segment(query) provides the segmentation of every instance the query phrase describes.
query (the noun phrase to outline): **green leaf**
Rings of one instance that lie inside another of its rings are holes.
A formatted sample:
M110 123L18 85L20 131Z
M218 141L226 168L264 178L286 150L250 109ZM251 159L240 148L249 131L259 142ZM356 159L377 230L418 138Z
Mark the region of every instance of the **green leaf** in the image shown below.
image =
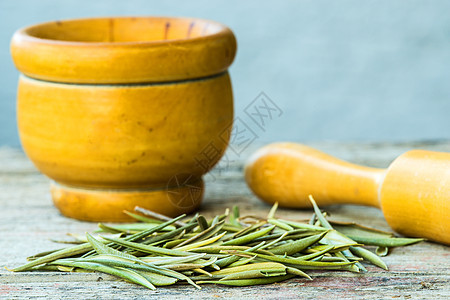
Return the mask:
M230 222L230 224L236 227L240 228L242 227L241 224L239 224L238 220L240 216L240 214L239 207L235 205L232 208L232 213L229 218Z
M275 254L284 255L291 255L299 252L314 244L322 239L327 233L328 232L325 232L305 238L298 240L293 241L271 249L269 251Z
M97 253L100 254L110 254L125 258L126 259L136 260L137 259L135 256L125 253L122 252L108 246L97 240L91 235L88 233L86 233L86 236L89 242Z
M59 259L82 254L92 250L92 246L88 243L84 243L84 244L62 249L44 256L36 259L28 263L16 268L11 270L15 272L26 271L36 266L53 261Z
M309 195L309 199L312 205L317 218L319 221L322 227L329 229L333 229L333 228L330 224L325 218L317 205L315 201L311 195Z
M188 252L177 250L169 249L148 245L126 241L122 239L118 239L107 237L102 237L107 240L126 247L139 251L147 253L163 255L176 256L189 256L193 254Z
M119 267L116 268L97 263L85 262L70 261L66 261L60 260L62 261L58 261L58 265L81 268L94 271L98 271L109 274L117 276L130 281L144 286L153 290L157 288L151 283L144 277L138 273L132 270Z
M133 218L139 221L147 223L152 223L161 224L162 222L162 221L150 218L148 218L144 216L127 211L123 211L124 213Z
M384 247L381 246L377 247L375 252L376 252L377 255L383 257L383 256L387 256L389 252L389 248L388 247Z
M139 271L139 274L143 276L150 282L154 285L157 286L166 286L174 284L179 280L176 278L167 276L151 272L141 271Z
M160 226L158 225L160 224L152 223L133 223L125 224L107 225L102 223L98 224L98 225L101 230L101 231L113 233L124 233L131 234L153 229ZM171 231L175 229L175 227L173 226L165 226L164 228L159 230L166 231Z
M353 240L359 243L366 245L370 245L384 247L395 247L411 245L425 240L426 239L418 238L394 238L396 237L388 238L370 237L356 236L350 235L349 237Z
M296 275L287 274L289 275L280 276L276 276L263 278L247 279L235 280L213 281L199 281L198 284L211 283L224 285L233 286L249 286L265 284L269 284L271 283L283 281L294 277Z
M280 228L287 231L293 231L294 229L293 227L287 224L277 220L277 219L270 218L269 220L268 218L268 223L275 225Z
M393 233L384 231L360 225L356 223L350 222L331 222L330 220L330 224L332 224L333 228L345 235L363 236L370 237L393 237Z
M294 265L302 268L303 269L340 269L343 267L349 266L354 264L354 262L341 262L343 263L337 262L335 263L331 262L327 262L309 261L299 260L295 258L283 257L275 255L276 256L271 256L255 253L248 253L251 255L255 255L259 258L269 261L273 262L277 262L290 265ZM242 253L244 251L236 251Z
M223 233L205 240L201 240L198 242L187 245L180 247L174 248L177 249L179 251L186 251L211 244L221 239L226 233L227 232L223 232Z
M251 271L251 270L255 271L266 270L270 270L276 272L281 272L285 271L286 267L282 264L275 262L263 262L259 263L254 263L249 265L245 265L231 268L225 268L218 271L215 271L210 274L215 275L227 275L241 272L246 271Z
M273 219L275 215L276 211L278 208L278 202L275 202L269 212L267 217L268 221L269 219Z
M227 275L221 279L220 280L220 281L233 280L240 279L244 279L261 278L275 276L282 276L286 275L286 267L284 271L260 270L252 270L239 272Z
M384 261L375 254L361 247L350 247L350 251L354 254L364 259L385 270L388 270L388 268Z
M255 239L264 235L265 235L274 229L276 227L273 225L266 228L257 231L228 241L224 242L223 245L239 245L246 244Z

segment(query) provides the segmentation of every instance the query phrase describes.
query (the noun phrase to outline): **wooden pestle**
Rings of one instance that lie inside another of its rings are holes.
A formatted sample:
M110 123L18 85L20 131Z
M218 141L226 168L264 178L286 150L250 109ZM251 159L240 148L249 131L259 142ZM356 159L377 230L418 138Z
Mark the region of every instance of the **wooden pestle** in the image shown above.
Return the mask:
M320 206L335 204L355 204L372 206L381 208L388 224L396 231L406 236L421 237L441 243L450 245L450 153L446 153L418 150L409 151L400 156L386 169L371 168L348 163L306 146L292 143L279 143L265 146L252 155L245 167L245 176L247 183L253 192L264 201L270 203L278 202L281 207L302 208L312 207L307 196L311 194Z

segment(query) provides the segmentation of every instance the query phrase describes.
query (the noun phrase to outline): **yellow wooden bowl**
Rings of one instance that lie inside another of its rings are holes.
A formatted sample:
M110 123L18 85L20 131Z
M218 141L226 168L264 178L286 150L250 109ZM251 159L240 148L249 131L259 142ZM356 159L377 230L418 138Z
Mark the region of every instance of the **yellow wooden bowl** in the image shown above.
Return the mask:
M19 78L18 99L18 124L20 137L24 150L40 171L56 182L52 187L52 196L55 204L65 216L92 221L125 221L129 218L121 212L125 209L132 210L136 204L171 216L197 209L203 197L202 175L209 171L222 156L228 143L233 116L233 105L231 85L227 69L235 55L236 43L233 33L225 26L210 21L182 18L99 18L52 22L26 28L16 32L12 40L11 51L16 66L24 74Z

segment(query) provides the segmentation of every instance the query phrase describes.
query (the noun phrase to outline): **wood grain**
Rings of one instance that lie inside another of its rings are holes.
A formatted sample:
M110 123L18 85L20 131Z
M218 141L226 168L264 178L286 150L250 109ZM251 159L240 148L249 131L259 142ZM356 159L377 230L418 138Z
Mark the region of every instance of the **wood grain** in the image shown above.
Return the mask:
M406 247L394 249L384 259L391 270L386 271L370 266L366 274L356 274L348 272L334 272L308 271L314 280L292 279L281 283L255 287L235 288L209 285L199 291L190 286L159 287L155 292L100 273L79 274L44 272L13 273L0 268L0 298L11 299L36 298L63 299L107 299L116 298L125 299L162 298L263 299L291 299L295 298L310 299L356 298L373 299L446 299L450 297L449 247L427 242ZM23 264L27 256L43 251L63 247L49 239L63 239L68 232L81 234L95 229L97 225L65 218L53 207L48 188L48 179L38 173L20 150L0 147L0 250L0 266L10 268ZM270 207L254 197L245 185L242 172L243 162L259 145L254 144L239 157L229 154L229 165L222 164L206 177L206 196L200 211L207 216L223 212L225 208L237 204L241 207L241 214L266 215ZM415 148L450 152L450 142L442 142L395 144L353 144L323 143L310 145L330 154L349 161L374 167L385 167L396 157L406 151ZM348 205L344 206L332 206L327 209L333 220L353 221L382 229L389 229L380 211L376 208ZM292 219L307 219L312 211L280 209L278 215Z

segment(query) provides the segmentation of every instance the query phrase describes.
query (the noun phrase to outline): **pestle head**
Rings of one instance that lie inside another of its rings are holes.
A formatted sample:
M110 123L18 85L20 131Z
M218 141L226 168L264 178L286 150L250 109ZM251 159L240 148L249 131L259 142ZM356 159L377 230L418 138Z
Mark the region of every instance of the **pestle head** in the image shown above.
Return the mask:
M396 159L389 167L379 192L381 207L388 224L396 231L407 236L423 237L444 244L450 245L450 153L446 153L418 150L414 150L405 153Z

